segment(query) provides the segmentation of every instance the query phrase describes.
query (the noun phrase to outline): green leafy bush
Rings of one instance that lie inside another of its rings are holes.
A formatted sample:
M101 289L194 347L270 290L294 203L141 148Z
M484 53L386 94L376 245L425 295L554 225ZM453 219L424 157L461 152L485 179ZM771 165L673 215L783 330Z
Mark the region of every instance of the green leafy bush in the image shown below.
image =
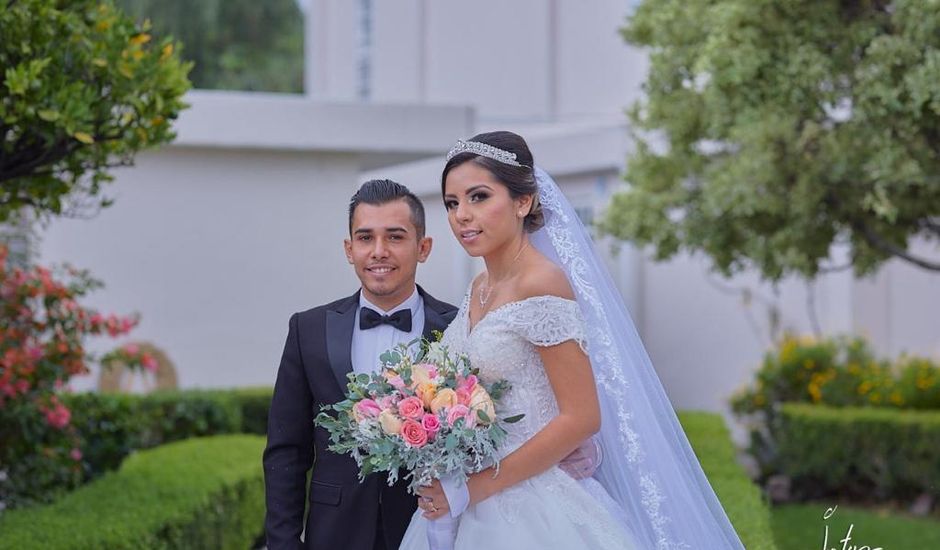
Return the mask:
M171 123L185 107L181 97L190 87L186 75L191 65L180 60L177 45L169 37L152 37L148 24L137 24L106 0L20 0L3 2L0 17L0 156L0 222L25 208L40 216L60 213L79 204L106 206L112 201L99 197L102 184L112 180L111 168L131 163L137 152L170 142L174 138Z
M241 412L241 432L262 435L266 435L267 431L268 413L273 395L273 387L249 387L225 390L234 400Z
M262 531L264 512L264 491L261 461L264 438L251 435L230 435L205 438L194 438L138 453L128 458L120 469L76 490L50 505L10 511L0 516L0 549L46 548L67 549L205 549L210 548L243 550L250 547Z
M88 372L88 365L96 361L105 362L119 356L129 367L142 369L153 367L153 358L139 350L122 348L99 357L86 351L89 339L105 336L116 337L129 333L137 323L136 317L107 316L81 304L87 294L101 285L86 273L67 266L51 268L36 265L14 266L7 262L7 247L0 243L0 443L0 507L13 507L50 499L60 491L75 486L82 478L82 444L71 422L72 410L63 402L61 389L73 377Z
M92 478L118 467L127 455L138 449L144 449L191 437L242 432L242 412L233 392L188 390L160 392L142 395L87 393L67 395L65 401L73 411L73 424L83 443L86 478Z
M795 496L805 499L832 496L847 497L859 502L892 498L907 501L923 493L940 496L940 417L940 411L921 411L866 407L838 408L804 404L786 404L781 407L781 421L778 436L780 470L790 477Z
M940 366L926 358L902 356L894 363L876 357L863 338L839 338L816 340L787 335L776 349L766 354L761 367L755 375L755 382L738 392L731 400L732 410L748 424L751 434L750 451L760 465L762 478L783 471L778 461L780 431L780 409L783 403L799 402L840 407L880 407L922 409L940 409Z

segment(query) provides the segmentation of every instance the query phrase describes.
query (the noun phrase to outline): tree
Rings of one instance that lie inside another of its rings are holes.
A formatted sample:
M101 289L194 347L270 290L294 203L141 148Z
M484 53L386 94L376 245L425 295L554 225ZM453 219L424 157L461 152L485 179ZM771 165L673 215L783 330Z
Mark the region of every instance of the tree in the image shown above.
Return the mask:
M190 86L186 76L190 65L181 61L172 38L154 39L147 24L136 24L106 0L3 0L0 9L0 133L0 223L26 208L39 216L62 213L65 206L90 202L97 206L108 206L109 200L100 196L101 185L111 180L110 169L131 163L136 152L171 141L175 137L169 124L185 106L181 98Z
M638 8L622 32L629 43L650 49L650 70L645 86L646 98L630 111L638 147L627 165L628 190L615 196L601 227L605 232L655 248L656 259L667 259L682 250L709 255L716 269L727 276L751 267L773 282L790 273L810 278L832 268L829 258L834 244L846 247L856 275L872 274L885 260L896 257L926 269L940 271L940 261L917 255L908 248L915 235L934 243L940 240L940 5L934 0L646 0Z
M117 0L118 5L137 18L152 20L155 32L171 34L183 42L182 57L195 63L190 77L196 88L284 92L302 92L304 64L304 18L295 0Z

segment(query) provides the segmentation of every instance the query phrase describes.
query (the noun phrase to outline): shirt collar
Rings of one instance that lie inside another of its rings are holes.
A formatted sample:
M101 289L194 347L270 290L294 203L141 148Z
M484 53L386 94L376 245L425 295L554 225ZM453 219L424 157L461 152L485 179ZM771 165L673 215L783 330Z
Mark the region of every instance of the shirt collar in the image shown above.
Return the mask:
M360 292L359 299L359 304L360 308L364 307L368 307L384 315L388 315L401 310L410 309L414 313L418 308L420 304L420 296L416 286L410 297L400 304L388 311L386 311L372 303L365 297L363 292Z

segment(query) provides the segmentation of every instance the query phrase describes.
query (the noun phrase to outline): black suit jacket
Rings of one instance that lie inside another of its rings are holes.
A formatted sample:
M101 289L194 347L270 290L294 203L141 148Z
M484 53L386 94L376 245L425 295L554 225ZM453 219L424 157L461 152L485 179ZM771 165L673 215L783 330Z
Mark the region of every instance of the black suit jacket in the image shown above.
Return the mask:
M359 300L358 292L349 297L293 315L290 319L287 339L281 360L269 415L267 444L263 459L267 507L265 523L267 546L270 550L326 549L369 550L378 547L397 549L416 507L416 498L408 494L403 480L389 488L384 474L374 474L359 483L357 466L353 458L328 451L329 437L325 429L313 426L313 420L322 407L345 399L346 374L352 371L351 343ZM433 330L443 331L457 313L454 306L435 299L418 286L425 308L424 336L429 338ZM304 542L300 542L305 506L307 472L312 469L309 493L310 506ZM380 532L385 541L375 541Z

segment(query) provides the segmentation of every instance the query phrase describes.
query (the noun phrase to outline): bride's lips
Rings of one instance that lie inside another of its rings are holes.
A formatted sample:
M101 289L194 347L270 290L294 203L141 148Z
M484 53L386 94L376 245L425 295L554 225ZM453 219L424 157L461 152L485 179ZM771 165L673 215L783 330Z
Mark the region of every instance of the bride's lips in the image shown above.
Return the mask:
M471 244L476 241L479 236L483 233L481 230L476 230L464 229L459 232L459 237L462 243L467 244Z

